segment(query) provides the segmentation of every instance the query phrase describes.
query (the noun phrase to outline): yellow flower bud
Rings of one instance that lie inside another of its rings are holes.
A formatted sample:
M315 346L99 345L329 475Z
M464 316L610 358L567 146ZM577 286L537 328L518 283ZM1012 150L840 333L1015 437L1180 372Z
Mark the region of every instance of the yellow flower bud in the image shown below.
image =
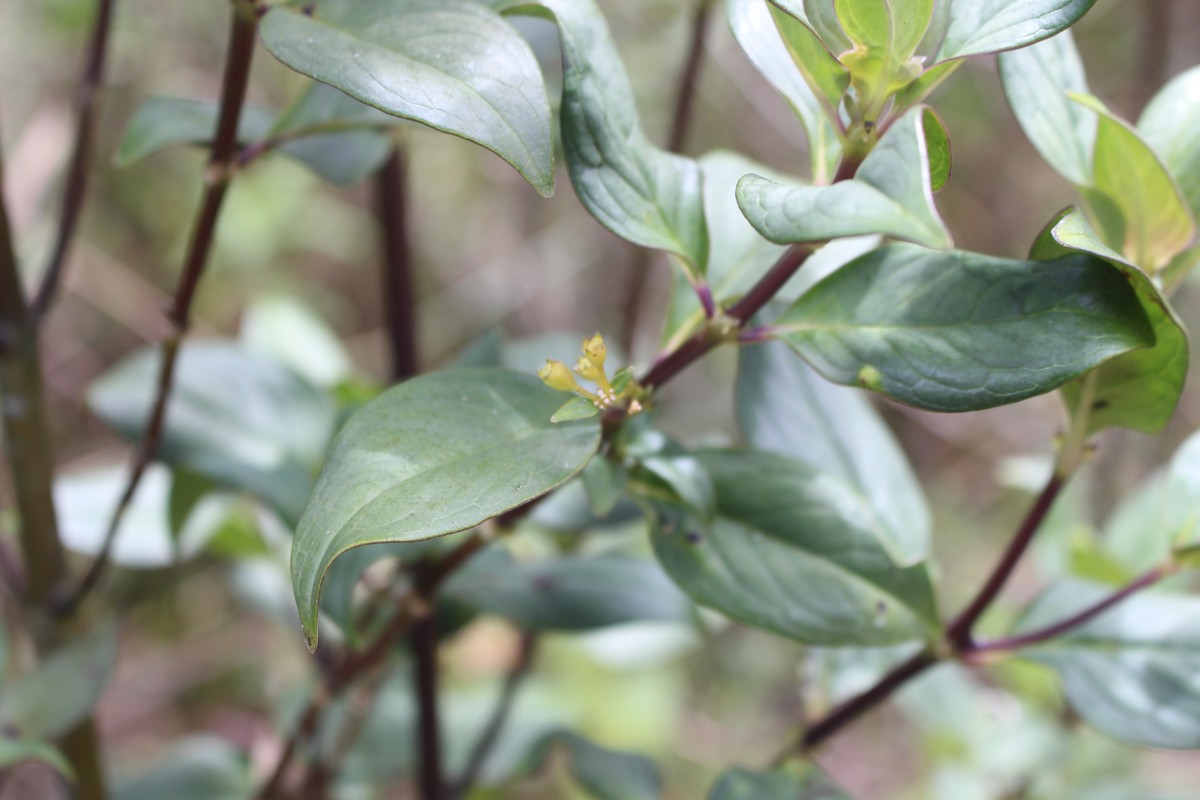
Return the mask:
M545 366L538 371L538 375L547 386L558 391L575 391L579 389L577 381L569 368L562 362L548 358Z
M588 380L603 386L607 383L603 370L594 363L585 357L581 357L578 362L575 368L575 372L582 377Z
M597 369L602 371L604 369L607 352L605 343L600 333L597 332L594 336L589 339L584 339L582 345L582 350L584 357L592 363Z

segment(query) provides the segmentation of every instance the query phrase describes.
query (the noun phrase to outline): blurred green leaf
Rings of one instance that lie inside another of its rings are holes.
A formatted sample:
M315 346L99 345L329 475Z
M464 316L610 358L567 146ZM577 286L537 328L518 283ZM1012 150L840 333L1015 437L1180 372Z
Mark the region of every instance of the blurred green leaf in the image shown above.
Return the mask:
M651 761L641 756L607 749L593 743L576 734L561 730L545 740L542 747L557 745L567 750L571 777L595 800L661 800L663 788L658 769Z
M1093 6L1096 0L953 0L947 30L940 48L931 63L962 57L1015 49L1049 38L1073 25Z
M0 730L13 731L22 739L47 740L59 738L88 715L99 700L115 665L117 650L117 630L114 624L101 624L90 630L75 636L67 643L45 656L32 670L8 684L0 698Z
M855 260L816 285L774 323L779 336L828 379L844 385L860 385L913 406L940 411L974 410L1010 403L1049 391L1117 355L1154 344L1153 334L1132 288L1121 274L1093 256L1072 256L1049 262L1014 261L964 252L936 252L905 244L893 244Z
M324 575L335 558L353 547L374 543L415 541L464 530L548 492L579 472L598 450L601 429L596 419L554 424L549 420L561 403L561 394L546 388L536 377L495 369L471 369L424 375L388 390L354 414L335 439L305 513L298 526L292 556L292 581L308 643L315 647L317 603Z
M1158 92L1144 110L1136 128L1142 138L1155 152L1172 175L1187 199L1194 217L1200 217L1200 67L1195 67L1175 77Z
M157 96L148 98L139 107L128 124L115 157L116 167L126 167L162 150L181 145L204 145L212 140L217 126L218 106L215 102L190 100L176 97ZM270 110L252 107L244 107L239 118L238 143L243 144L264 139L271 128L274 116Z
M878 538L879 524L863 497L837 477L816 471L801 462L775 454L750 451L707 451L694 454L714 483L717 517L709 525L695 520L680 506L656 501L652 538L655 550L668 573L694 600L746 623L809 644L849 645L888 644L931 636L936 620L933 591L924 565L898 567Z
M1131 744L1176 749L1200 748L1200 645L1200 599L1142 592L1056 639L1022 650L1024 656L1053 666L1060 675L1072 706L1087 722L1109 736ZM1056 585L1036 601L1020 622L1017 633L1035 630L1058 621L1109 596L1113 590L1106 586L1074 582Z
M897 121L866 158L853 179L822 187L785 186L755 175L747 175L738 183L737 196L739 207L753 226L768 240L781 244L822 241L845 236L882 233L938 248L951 246L951 238L937 212L933 199L922 109L914 109Z
M94 556L100 552L109 522L128 481L128 467L123 463L69 472L56 479L54 494L59 516L60 535L64 545L72 551ZM148 467L123 518L111 551L111 562L124 567L141 568L157 568L175 563L178 556L168 504L172 479L170 469L156 464Z
M839 111L843 97L850 84L850 74L823 42L806 17L801 17L796 9L772 0L770 10L780 35L791 58L824 110L826 118L832 123L840 125ZM770 67L772 74L783 71L785 65L773 63Z
M1091 185L1093 158L1097 127L1096 116L1069 99L1068 93L1088 93L1084 68L1070 30L1028 47L1000 54L998 61L1003 87L1010 106L1027 137L1049 165L1077 186Z
M736 391L738 420L749 442L758 449L784 454L844 480L862 494L883 527L880 539L898 564L908 565L927 558L932 527L923 492L909 462L887 426L861 391L831 384L779 342L770 343L740 348Z
M326 84L314 81L310 83L276 119L269 135L284 142L281 150L307 164L320 176L336 186L348 186L356 183L377 170L392 150L392 141L386 131L397 126L397 119Z
M74 780L74 771L58 749L45 742L10 738L6 736L0 736L0 773L25 762L36 761L46 764L69 780Z
M476 142L508 161L545 197L553 191L553 155L550 110L538 64L526 41L494 11L470 0L318 0L311 14L289 6L273 5L260 22L260 34L268 49L284 64L382 110Z
M838 789L816 767L809 767L802 772L795 770L779 770L771 772L754 771L735 767L725 772L718 780L708 796L708 800L850 800L850 796Z
M805 130L809 151L812 180L815 184L827 184L834 173L841 150L837 131L801 73L797 69L787 48L783 42L766 3L761 0L731 0L727 5L728 23L737 42L761 74L779 91L798 117ZM724 237L725 228L714 227L710 215L709 230L721 230L723 235L713 240L713 264L719 263L716 254ZM705 174L706 213L709 208L709 177L703 158L700 165ZM818 8L828 7L832 15L832 5L816 3Z
M1075 414L1084 386L1082 381L1091 381L1092 406L1089 412L1089 431L1097 431L1110 427L1125 427L1149 433L1159 432L1171 418L1184 388L1189 364L1189 342L1183 323L1151 279L1141 270L1102 243L1082 213L1070 210L1048 229L1053 242L1068 250L1087 252L1108 260L1129 281L1154 332L1154 346L1121 355L1100 366L1096 373L1065 385L1063 391L1068 408ZM1038 247L1050 247L1049 242Z
M624 467L614 463L606 458L593 458L580 475L593 513L598 519L607 516L624 496L628 480L628 474Z
M652 145L642 130L631 85L602 13L591 0L540 0L536 3L518 3L514 13L552 16L559 26L564 68L562 103L560 109L563 147L571 180L577 195L589 213L614 234L632 243L673 253L694 282L702 279L708 264L709 238L704 216L701 175L696 161L664 151Z
M276 359L287 365L315 386L333 387L351 378L353 371L352 361L334 331L310 308L298 299L282 295L270 295L253 299L242 313L239 340L249 349Z
M118 785L113 794L114 800L248 800L254 796L255 788L248 760L239 749L224 740L211 736L195 736L175 744L162 760L146 774Z
M615 554L588 557L574 556L528 563L516 562L502 550L494 549L477 557L448 581L441 592L443 597L468 604L482 612L500 614L527 630L582 631L645 619L688 619L692 605L652 560Z
M1191 212L1175 181L1135 129L1113 115L1091 96L1073 95L1073 99L1099 116L1093 159L1093 185L1083 189L1085 208L1093 226L1107 245L1124 254L1127 259L1150 274L1157 273L1194 240L1196 228Z
M1104 524L1104 544L1115 560L1127 570L1127 580L1131 580L1137 575L1165 562L1170 555L1174 533L1169 526L1167 518L1168 498L1168 471L1164 468L1149 475L1122 498Z
M331 399L282 364L224 341L210 340L185 343L179 354L166 419L156 456L163 461L208 477L225 487L248 491L264 500L292 523L299 518L333 429L335 413ZM88 393L89 408L105 423L127 439L140 440L157 388L160 355L156 349L147 348L124 360L94 383Z

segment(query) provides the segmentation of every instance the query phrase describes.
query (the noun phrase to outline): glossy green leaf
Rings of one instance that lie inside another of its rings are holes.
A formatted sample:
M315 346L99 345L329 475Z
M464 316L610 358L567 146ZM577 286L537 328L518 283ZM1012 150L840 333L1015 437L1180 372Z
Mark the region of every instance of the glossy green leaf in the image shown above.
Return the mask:
M836 15L853 48L839 55L839 60L849 70L858 105L867 120L876 121L889 97L921 74L921 62L913 59L914 52L926 33L932 18L934 0L832 0Z
M1051 665L1061 676L1066 694L1075 710L1092 726L1118 740L1137 745L1177 749L1200 749L1200 599L1144 592L1127 599L1110 610L1062 636L1022 651L1023 656ZM1111 595L1112 587L1081 583L1068 583L1055 586L1035 602L1018 627L1018 633L1034 630L1059 621Z
M1073 25L1095 4L1096 0L954 0L945 36L937 54L931 63L967 56L1016 49L1049 38Z
M1093 155L1097 128L1096 115L1069 99L1068 93L1088 93L1084 68L1070 31L1065 32L1029 47L1001 54L998 59L1001 78L1008 102L1027 137L1049 165L1074 184L1082 186L1091 184Z
M709 238L704 216L700 170L695 160L667 152L652 145L642 130L631 83L612 40L605 19L592 0L539 0L518 5L511 13L550 14L559 26L564 66L563 93L560 111L563 147L571 180L579 199L592 216L619 237L642 246L666 251L676 256L693 281L701 280L708 263Z
M213 736L195 736L175 744L158 763L145 774L118 784L113 794L114 800L215 800L248 800L253 797L257 788L246 755L226 740Z
M1083 215L1076 210L1062 216L1051 230L1051 236L1058 245L1069 250L1088 252L1106 259L1129 281L1154 331L1155 341L1153 347L1124 354L1103 365L1094 375L1084 379L1092 381L1092 408L1090 412L1089 430L1097 431L1110 427L1125 427L1149 433L1159 432L1171 418L1183 390L1189 363L1189 344L1186 330L1170 305L1147 275L1103 243ZM1063 387L1068 409L1077 409L1083 385L1080 380Z
M1084 190L1085 209L1093 226L1107 245L1120 252L1131 262L1151 274L1156 274L1195 239L1196 227L1191 212L1178 186L1154 153L1133 128L1113 115L1098 101L1088 96L1072 95L1075 100L1099 116L1093 160L1093 185Z
M332 400L282 364L220 340L188 342L180 350L164 428L156 455L161 460L211 478L222 486L251 492L278 510L288 521L295 522L302 511L336 419ZM88 393L88 405L97 416L124 437L135 441L141 436L157 388L159 353L147 348L125 360L95 382Z
M729 769L719 778L708 796L708 800L850 800L850 796L836 788L815 766L803 770L783 769L770 772L759 772L738 768Z
M923 132L926 144L929 166L931 189L934 193L940 192L948 181L952 172L952 150L948 132L939 116L932 109L924 108L922 116Z
M768 176L777 180L785 180L784 176L735 152L720 150L705 154L699 160L703 176L705 213L709 229L722 233L712 241L708 271L706 278L714 298L723 304L745 293L785 252L785 248L767 241L750 225L738 207L735 191L738 180L749 172ZM675 281L663 336L666 349L672 349L695 330L706 318L694 287L680 275Z
M115 157L116 166L125 167L167 148L184 145L203 145L211 141L217 127L218 107L215 102L197 101L174 97L157 96L148 98L137 110L127 126ZM265 109L246 106L241 112L238 129L238 142L243 144L264 139L273 124L273 113Z
M260 21L260 34L268 49L288 67L335 87L390 114L419 122L480 144L510 163L542 194L548 196L553 190L553 153L550 109L538 64L526 41L494 11L470 0L319 0L309 14L299 7L274 5Z
M68 779L74 779L74 773L70 764L56 748L45 742L23 739L16 739L0 735L0 773L4 773L11 768L26 762L37 761L49 766Z
M497 614L511 620L523 629L550 631L582 631L639 620L689 618L693 606L652 560L614 554L590 557L569 557L530 563L516 562L502 550L494 549L477 557L448 581L441 592L443 597L468 604L481 612Z
M410 380L380 395L354 414L334 440L306 511L298 526L292 554L292 581L308 643L315 647L317 603L324 575L335 558L351 548L372 543L414 541L464 530L540 496L568 480L585 466L600 445L600 425L595 419L555 424L550 419L561 403L562 394L546 388L536 377L497 369L479 369L435 373Z
M1142 138L1155 152L1172 175L1189 203L1193 216L1200 217L1200 67L1194 67L1175 77L1158 92L1144 110L1137 127Z
M841 479L861 493L881 525L880 539L898 564L909 565L927 558L931 533L930 515L920 484L894 436L861 391L831 384L779 342L740 348L736 391L738 420L749 442L757 449L782 453Z
M754 65L785 99L801 121L806 133L813 184L827 184L834 173L841 150L837 132L806 80L798 70L772 19L768 5L760 0L730 0L727 5L728 22L735 39ZM717 263L716 251L724 237L720 236L712 241L713 263ZM706 170L705 191L707 197L709 185ZM725 230L713 226L710 218L710 230ZM701 169L706 169L702 158Z
M850 85L850 74L821 40L807 21L796 16L794 11L772 0L770 10L780 35L789 54L831 123L840 125L839 111L843 96Z
M72 639L66 644L48 654L34 669L7 685L0 697L0 728L25 739L46 740L59 738L88 715L99 700L115 665L117 650L117 631L115 625L103 624Z
M930 636L937 623L932 588L924 565L898 567L879 539L879 522L862 496L839 478L818 471L797 460L765 452L709 451L695 454L715 485L716 518L710 523L695 520L681 505L656 502L652 534L654 549L669 574L696 602L720 611L737 620L808 644L863 645L892 643Z
M820 241L846 236L881 233L939 248L951 246L951 238L934 205L930 180L930 163L923 123L923 109L917 108L897 121L866 158L853 179L822 187L781 185L756 175L748 175L738 183L737 202L748 220L766 239L780 244Z
M940 411L975 410L1013 402L1048 391L1118 355L1153 344L1153 333L1136 295L1124 277L1104 262L1082 254L1048 262L1014 261L958 251L937 253L913 245L894 244L863 256L819 283L775 322L779 336L830 380L847 385L860 385L916 407Z

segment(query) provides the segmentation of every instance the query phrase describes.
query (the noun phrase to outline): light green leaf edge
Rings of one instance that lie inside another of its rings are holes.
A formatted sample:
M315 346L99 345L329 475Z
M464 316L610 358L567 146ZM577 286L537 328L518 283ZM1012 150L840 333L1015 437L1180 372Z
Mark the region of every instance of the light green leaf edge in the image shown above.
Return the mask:
M954 0L945 36L937 53L930 63L934 64L956 58L1016 49L1051 37L1068 28L1084 16L1097 0L1002 0L1001 4L993 0Z

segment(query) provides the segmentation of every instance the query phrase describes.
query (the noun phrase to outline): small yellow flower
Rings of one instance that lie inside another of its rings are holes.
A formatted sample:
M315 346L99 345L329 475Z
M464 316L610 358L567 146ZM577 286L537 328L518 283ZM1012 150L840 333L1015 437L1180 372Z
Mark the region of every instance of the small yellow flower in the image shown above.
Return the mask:
M581 357L578 362L575 368L575 373L587 380L591 381L602 387L607 387L607 378L602 369L596 366L595 363L585 357Z
M593 364L596 368L602 372L604 368L607 352L605 343L600 333L598 331L594 336L589 339L584 339L582 345L582 351L585 358Z
M562 362L548 358L545 366L538 371L538 375L547 386L558 391L567 391L571 392L580 391L580 387L570 369Z

